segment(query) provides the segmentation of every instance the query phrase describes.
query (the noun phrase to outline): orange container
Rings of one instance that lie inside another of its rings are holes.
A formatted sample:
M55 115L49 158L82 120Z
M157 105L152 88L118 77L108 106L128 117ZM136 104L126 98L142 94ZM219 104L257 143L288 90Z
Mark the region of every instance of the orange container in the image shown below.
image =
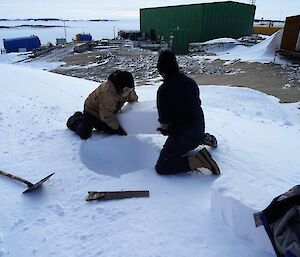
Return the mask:
M283 33L281 45L280 49L295 52L299 52L300 54L300 15L297 16L295 16L287 17L286 20L285 25Z

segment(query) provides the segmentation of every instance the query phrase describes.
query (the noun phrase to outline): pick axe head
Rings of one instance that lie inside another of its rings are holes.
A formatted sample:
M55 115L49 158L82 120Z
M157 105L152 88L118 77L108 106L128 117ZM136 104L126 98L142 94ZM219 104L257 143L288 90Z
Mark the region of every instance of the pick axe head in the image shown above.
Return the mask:
M35 184L33 184L27 187L29 188L22 193L26 193L34 191L41 187L43 183L45 183L48 179L49 181L50 177L55 173L52 173Z

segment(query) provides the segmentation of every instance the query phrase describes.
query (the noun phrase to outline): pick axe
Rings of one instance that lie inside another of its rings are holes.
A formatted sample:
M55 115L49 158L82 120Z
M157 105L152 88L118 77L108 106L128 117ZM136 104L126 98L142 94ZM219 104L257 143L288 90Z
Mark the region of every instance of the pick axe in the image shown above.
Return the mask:
M34 184L30 182L29 181L24 179L11 174L5 172L0 170L0 175L2 175L10 178L21 182L26 184L28 187L29 188L22 193L26 193L31 192L36 190L45 182L55 173L53 173L44 178L38 182Z

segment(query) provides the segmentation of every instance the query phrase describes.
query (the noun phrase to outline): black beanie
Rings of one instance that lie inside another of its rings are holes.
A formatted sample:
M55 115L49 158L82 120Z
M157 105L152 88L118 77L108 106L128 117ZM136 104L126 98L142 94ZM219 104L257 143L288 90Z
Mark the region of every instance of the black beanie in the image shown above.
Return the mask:
M131 72L118 70L114 72L108 77L108 80L112 82L119 90L123 89L125 87L133 88L134 86L134 80L133 75L130 73Z
M160 74L162 73L168 76L174 73L179 73L179 69L175 54L170 50L162 50L159 55L158 60L157 67L158 71Z

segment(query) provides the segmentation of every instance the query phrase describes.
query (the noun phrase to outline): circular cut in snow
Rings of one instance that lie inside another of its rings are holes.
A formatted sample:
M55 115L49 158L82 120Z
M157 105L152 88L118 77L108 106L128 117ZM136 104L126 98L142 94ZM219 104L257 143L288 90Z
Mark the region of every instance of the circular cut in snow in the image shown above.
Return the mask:
M153 141L148 137L144 137L140 135L118 136L114 135L112 136L107 136L93 137L83 142L81 146L80 153L82 162L87 168L100 174L116 177L139 170L147 168L153 168L159 155L159 149L153 145Z

